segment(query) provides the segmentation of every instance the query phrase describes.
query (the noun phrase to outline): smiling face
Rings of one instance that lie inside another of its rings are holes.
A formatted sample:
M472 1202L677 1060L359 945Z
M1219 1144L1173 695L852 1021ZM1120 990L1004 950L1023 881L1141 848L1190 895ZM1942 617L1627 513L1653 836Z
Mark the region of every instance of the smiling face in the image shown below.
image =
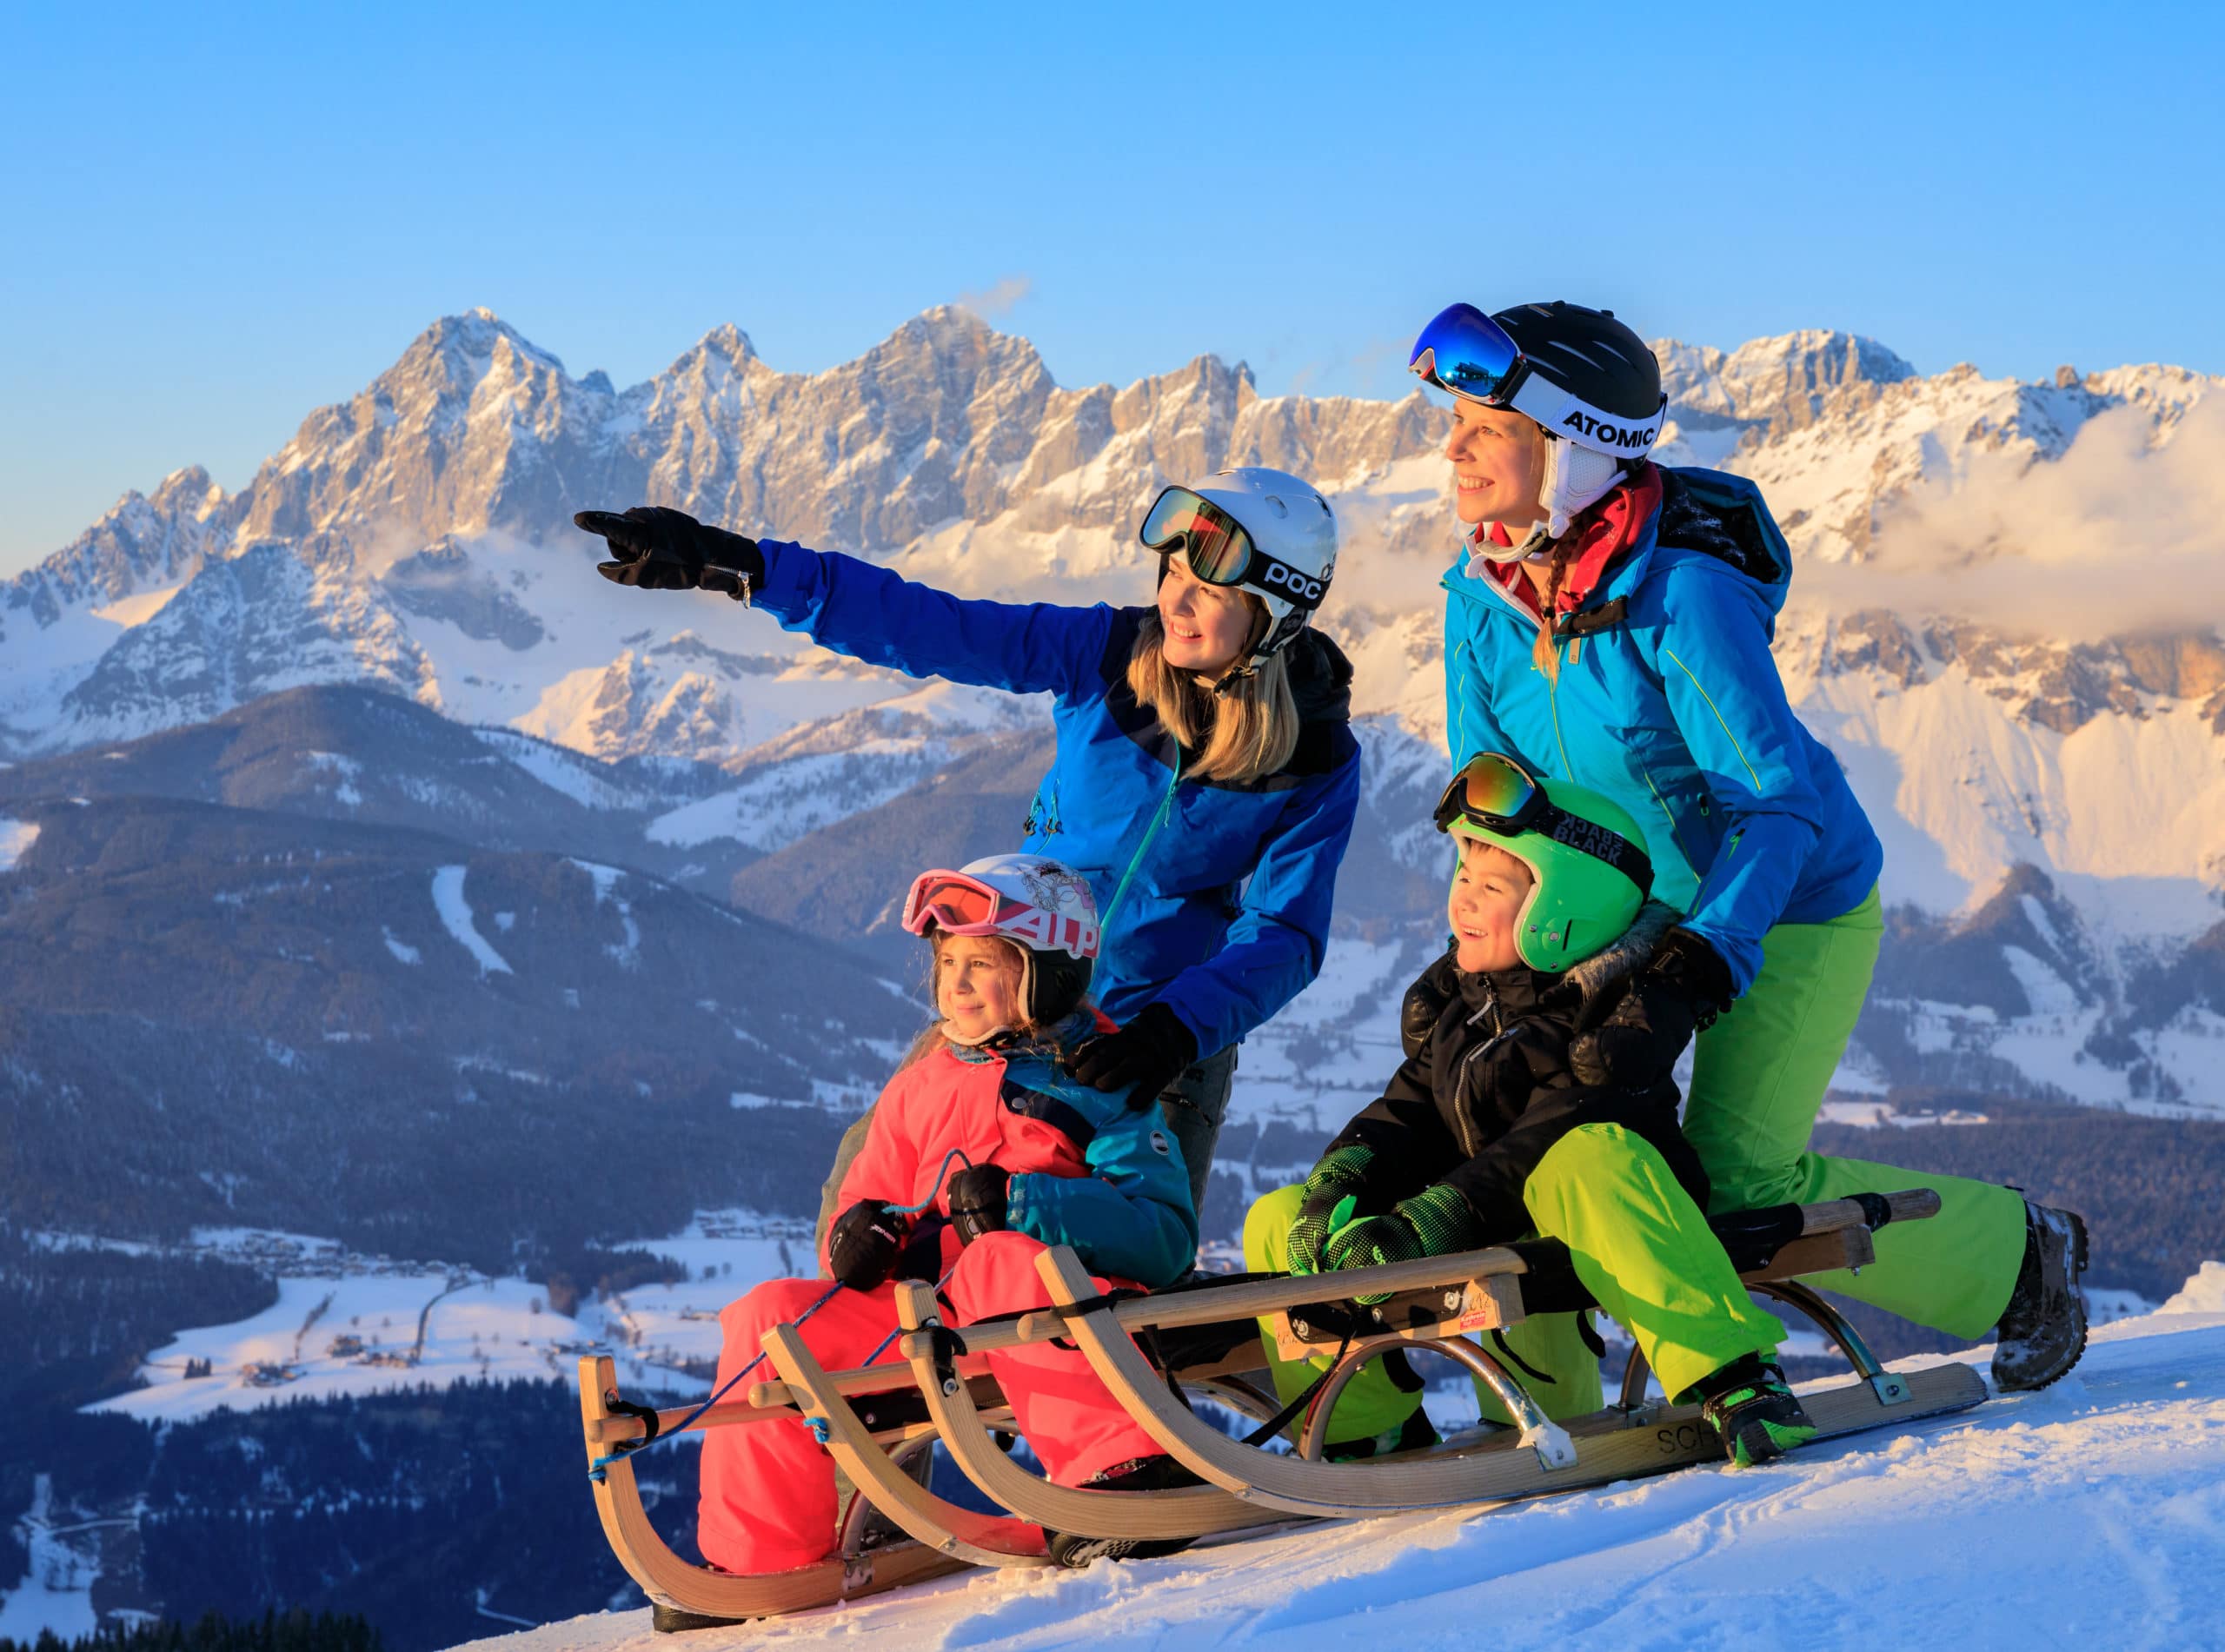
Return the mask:
M936 941L935 988L938 1011L959 1043L976 1043L1000 1031L1021 1025L1021 964L1013 944L993 937L945 936Z
M1228 669L1248 644L1261 612L1254 600L1239 587L1208 584L1192 574L1185 555L1167 557L1156 599L1163 629L1163 654L1170 667L1212 677Z
M1465 836L1458 836L1459 860L1448 900L1448 917L1455 936L1457 966L1471 973L1513 968L1522 961L1516 944L1517 921L1534 881L1527 865L1503 849Z
M1538 501L1545 473L1545 435L1535 422L1518 412L1488 408L1461 396L1453 398L1453 425L1445 452L1452 467L1456 486L1456 514L1465 524L1499 521L1518 541L1530 526L1545 517Z

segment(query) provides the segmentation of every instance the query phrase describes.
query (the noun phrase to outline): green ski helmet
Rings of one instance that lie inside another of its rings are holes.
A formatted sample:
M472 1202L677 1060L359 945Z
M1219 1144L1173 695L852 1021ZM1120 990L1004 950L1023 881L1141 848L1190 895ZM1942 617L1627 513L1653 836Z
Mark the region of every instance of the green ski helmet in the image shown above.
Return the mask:
M1517 949L1524 965L1539 972L1560 973L1607 947L1629 928L1650 892L1653 874L1640 829L1627 812L1604 795L1565 780L1544 780L1511 755L1485 752L1471 760L1453 779L1436 807L1435 822L1440 833L1457 833L1504 850L1529 866L1533 884L1516 921Z

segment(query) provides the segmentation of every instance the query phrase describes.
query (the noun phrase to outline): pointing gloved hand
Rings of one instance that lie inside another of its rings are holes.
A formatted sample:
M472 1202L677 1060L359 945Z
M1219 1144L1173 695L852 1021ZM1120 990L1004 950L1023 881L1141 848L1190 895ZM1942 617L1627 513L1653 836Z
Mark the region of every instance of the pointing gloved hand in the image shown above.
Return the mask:
M1669 930L1648 963L1629 980L1621 996L1600 1024L1579 1034L1570 1045L1570 1068L1579 1085L1645 1087L1667 1078L1691 1038L1730 1008L1735 994L1729 966L1710 944L1692 931L1680 926Z
M1168 1085L1199 1058L1197 1039L1188 1028L1163 1002L1146 1005L1123 1028L1086 1040L1066 1059L1066 1069L1078 1081L1106 1092L1134 1086L1126 1101L1131 1111L1141 1111L1155 1103Z
M1323 1249L1323 1261L1329 1271L1345 1271L1427 1257L1451 1255L1478 1246L1483 1241L1483 1227L1465 1198L1451 1186L1438 1183L1400 1202L1385 1214L1334 1224ZM1364 1304L1387 1300L1391 1292L1357 1295L1352 1299Z
M699 587L724 591L737 600L747 601L752 589L762 587L766 574L765 558L754 540L699 522L681 511L659 507L634 507L620 514L594 509L575 514L576 526L608 541L614 560L598 563L598 572L613 582L644 589L676 590Z
M956 1227L962 1244L969 1244L985 1233L1006 1229L1010 1173L1001 1166L991 1163L966 1167L951 1176L946 1184L947 1204L951 1223Z
M855 1290L871 1290L892 1277L911 1227L909 1220L880 1200L864 1200L854 1204L839 1216L829 1229L827 1242L830 1271L838 1282Z

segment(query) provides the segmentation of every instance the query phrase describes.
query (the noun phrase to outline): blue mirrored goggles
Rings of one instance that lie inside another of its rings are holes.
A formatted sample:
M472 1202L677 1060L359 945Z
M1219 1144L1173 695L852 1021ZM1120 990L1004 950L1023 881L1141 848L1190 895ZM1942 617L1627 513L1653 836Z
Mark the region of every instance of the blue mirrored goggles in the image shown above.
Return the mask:
M1529 364L1510 335L1491 317L1468 303L1456 303L1441 311L1420 331L1410 359L1410 370L1435 388L1459 396L1496 406L1506 406L1529 371Z

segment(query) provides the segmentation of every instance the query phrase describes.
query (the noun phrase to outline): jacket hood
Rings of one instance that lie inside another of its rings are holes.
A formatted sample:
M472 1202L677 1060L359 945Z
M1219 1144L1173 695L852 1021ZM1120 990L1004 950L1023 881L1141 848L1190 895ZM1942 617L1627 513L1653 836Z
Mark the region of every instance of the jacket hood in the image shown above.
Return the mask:
M1285 655L1293 698L1302 722L1348 722L1350 719L1350 687L1355 672L1348 658L1334 641L1309 626L1286 647Z
M1745 478L1695 468L1662 468L1663 500L1653 526L1650 547L1642 546L1626 577L1611 581L1617 591L1634 587L1642 570L1635 566L1655 556L1710 558L1737 572L1763 593L1772 616L1782 609L1790 583L1790 550L1757 488Z

